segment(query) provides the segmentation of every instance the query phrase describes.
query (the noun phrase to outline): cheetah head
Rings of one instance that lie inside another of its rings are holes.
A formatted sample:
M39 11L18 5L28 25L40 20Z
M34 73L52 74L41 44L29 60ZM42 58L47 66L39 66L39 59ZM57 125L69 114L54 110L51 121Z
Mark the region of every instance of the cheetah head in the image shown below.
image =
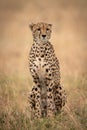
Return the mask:
M31 24L29 25L33 35L34 40L37 42L46 42L50 39L51 35L51 31L52 25L51 24L43 23L38 23L36 24Z

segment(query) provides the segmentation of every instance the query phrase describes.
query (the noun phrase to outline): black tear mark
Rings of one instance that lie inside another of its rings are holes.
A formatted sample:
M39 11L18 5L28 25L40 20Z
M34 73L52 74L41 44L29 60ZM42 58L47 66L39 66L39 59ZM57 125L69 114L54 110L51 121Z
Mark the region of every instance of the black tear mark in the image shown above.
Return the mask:
M48 70L50 69L46 69L46 72L50 71Z

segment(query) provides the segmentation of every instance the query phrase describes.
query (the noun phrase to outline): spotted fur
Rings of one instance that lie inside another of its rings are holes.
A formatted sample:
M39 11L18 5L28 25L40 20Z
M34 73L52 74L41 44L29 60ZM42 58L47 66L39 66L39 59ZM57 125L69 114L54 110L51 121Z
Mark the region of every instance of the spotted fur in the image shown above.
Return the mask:
M29 96L29 101L32 115L33 115L32 118L50 117L53 116L60 111L65 104L66 100L66 94L64 89L63 91L63 88L60 83L60 71L59 62L55 54L53 46L49 41L50 37L51 39L51 34L52 26L51 24L43 23L38 23L36 24L31 24L30 27L33 37L33 42L29 55L29 66L30 72L32 76L34 84L34 87L32 87L31 93Z

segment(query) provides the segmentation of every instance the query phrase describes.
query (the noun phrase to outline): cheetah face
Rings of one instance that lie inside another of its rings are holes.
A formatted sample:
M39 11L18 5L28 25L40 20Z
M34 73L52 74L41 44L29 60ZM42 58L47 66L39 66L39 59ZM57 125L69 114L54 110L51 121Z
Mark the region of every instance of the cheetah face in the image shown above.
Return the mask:
M50 39L51 35L51 31L52 25L51 24L43 23L39 23L35 24L31 24L30 27L31 30L33 35L34 40L38 42L46 42Z

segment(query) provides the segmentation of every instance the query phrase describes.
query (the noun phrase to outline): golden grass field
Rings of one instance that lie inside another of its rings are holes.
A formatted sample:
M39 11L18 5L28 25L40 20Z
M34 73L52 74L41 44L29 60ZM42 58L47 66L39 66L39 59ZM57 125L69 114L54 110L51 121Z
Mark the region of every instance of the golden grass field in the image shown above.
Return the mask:
M2 1L0 0L0 130L87 130L87 0L65 0L67 1L61 0L50 0L44 1L40 0L34 1L36 0L18 0L20 1L14 0L7 0L9 1L4 0ZM67 103L62 112L57 116L53 119L44 119L38 120L31 122L30 117L28 111L26 111L28 94L33 84L31 75L30 75L28 67L28 56L30 48L32 44L32 36L31 32L29 28L29 24L33 22L34 23L41 22L45 22L53 24L51 41L54 47L57 56L60 62L61 74L61 82L65 88L67 95Z

